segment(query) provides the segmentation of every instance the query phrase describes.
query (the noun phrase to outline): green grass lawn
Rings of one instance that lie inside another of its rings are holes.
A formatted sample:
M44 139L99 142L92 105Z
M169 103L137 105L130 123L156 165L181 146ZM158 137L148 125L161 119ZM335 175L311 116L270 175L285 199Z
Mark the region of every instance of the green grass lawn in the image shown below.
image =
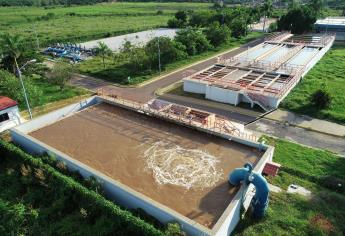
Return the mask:
M342 235L345 231L345 212L343 206L345 206L345 193L344 189L345 181L345 158L339 157L329 152L308 148L284 140L268 138L270 144L276 147L273 161L280 163L282 167L279 172L278 176L268 178L269 182L286 190L287 186L294 183L302 186L312 191L313 195L311 200L301 196L284 192L278 193L271 193L269 207L266 215L264 219L257 221L247 217L240 223L236 229L236 235ZM342 187L337 186L338 183L342 183Z
M48 9L35 7L0 7L0 28L2 32L18 33L27 36L35 37L34 29L36 30L41 43L50 42L82 41L106 37L158 27L165 26L168 19L170 19L176 11L181 9L188 10L204 10L209 8L212 4L203 3L135 3L116 2L112 3L105 3L88 6L56 7ZM45 16L49 13L54 13L53 17L45 21L39 18ZM162 15L157 15L158 10L164 11Z
M66 85L62 91L58 85L53 84L46 78L38 76L33 76L31 79L32 83L35 87L36 90L41 92L41 95L37 98L29 95L29 100L32 113L34 117L44 114L63 107L76 102L91 95L91 92L82 88ZM21 112L21 116L26 119L28 119L29 115L25 101L19 101L19 108Z
M38 78L33 78L33 84L38 87L37 88L41 90L43 94L36 104L36 106L42 106L42 105L66 99L71 98L78 96L85 95L91 93L86 90L72 86L66 85L64 89L62 90L60 89L58 85L55 85L49 82L46 78L40 78L42 77ZM20 104L20 108L26 108L26 104Z
M305 77L300 83L286 98L281 105L281 107L297 113L304 114L317 118L330 120L341 124L345 124L345 50L345 45L334 45L331 49L319 62ZM319 110L310 103L310 95L318 89L326 87L332 95L333 99L330 107L323 110Z
M81 63L79 67L81 73L84 73L95 77L104 79L113 82L117 84L125 85L129 84L128 83L127 79L129 75L131 78L130 85L135 85L144 82L153 78L159 75L158 71L144 71L139 75L131 75L128 69L124 66L126 62L125 61L115 62L111 56L106 59L106 68L104 69L103 63L101 57L94 57L94 58ZM172 71L182 67L210 57L230 49L236 47L262 36L262 33L253 32L247 36L240 39L233 39L227 44L225 44L215 49L199 54L200 55L191 56L186 59L179 61L174 62L164 66L162 73L168 73Z

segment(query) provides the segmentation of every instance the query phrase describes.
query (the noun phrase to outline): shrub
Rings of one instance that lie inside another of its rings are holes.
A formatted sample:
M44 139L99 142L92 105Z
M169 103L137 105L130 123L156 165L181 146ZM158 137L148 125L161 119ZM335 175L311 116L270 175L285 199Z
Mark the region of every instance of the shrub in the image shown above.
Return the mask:
M71 231L76 230L80 233L86 230L80 225L74 225L82 222L86 222L84 226L88 229L97 230L97 234L118 235L164 235L163 232L155 228L141 219L136 217L130 212L120 208L97 193L86 188L71 178L64 175L57 171L52 167L44 163L38 158L33 157L12 144L0 140L0 157L5 159L15 165L14 169L18 171L21 166L25 166L25 173L27 176L18 177L22 180L13 188L21 187L26 192L29 184L31 190L28 193L27 202L29 199L33 206L44 206L45 210L39 213L40 220L34 222L25 226L30 227L29 231L33 234L36 232L53 231L57 234L71 234ZM87 222L79 220L79 216L70 216L64 220L64 216L74 212L76 209L84 218L87 214ZM7 218L10 228L0 229L6 232L13 232L13 225L22 222L22 220L14 222ZM40 170L40 176L44 175L45 179L45 186L39 183L43 181L37 178L36 170ZM0 201L0 213L7 208L13 208L7 204ZM59 217L61 228L57 222L46 228L41 227L50 222L54 222ZM32 219L38 215L32 212ZM26 234L21 229L19 234ZM42 191L38 191L34 188L42 189ZM18 205L22 209L20 212L24 211L23 207ZM18 217L17 212L13 217ZM19 176L15 173L14 178ZM16 226L21 227L25 227L21 225ZM18 209L17 206L12 206ZM15 189L14 192L18 194ZM28 171L29 169L34 171Z
M331 96L328 91L327 91L323 89L320 89L316 91L311 95L311 103L317 107L317 108L322 109L328 108L330 105L332 100Z
M269 27L269 32L272 32L277 31L278 27L277 22L274 22L270 24Z
M184 25L183 21L179 20L175 18L171 18L173 19L169 19L167 23L167 26L170 28L182 28Z

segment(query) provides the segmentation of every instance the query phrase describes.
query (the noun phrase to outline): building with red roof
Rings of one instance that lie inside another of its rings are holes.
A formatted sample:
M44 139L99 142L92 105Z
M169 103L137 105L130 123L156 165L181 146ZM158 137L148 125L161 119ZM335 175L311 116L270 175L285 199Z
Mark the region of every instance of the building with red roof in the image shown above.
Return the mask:
M4 96L0 96L0 132L2 132L15 126L21 123L21 119L18 107L18 103L15 101L9 98Z

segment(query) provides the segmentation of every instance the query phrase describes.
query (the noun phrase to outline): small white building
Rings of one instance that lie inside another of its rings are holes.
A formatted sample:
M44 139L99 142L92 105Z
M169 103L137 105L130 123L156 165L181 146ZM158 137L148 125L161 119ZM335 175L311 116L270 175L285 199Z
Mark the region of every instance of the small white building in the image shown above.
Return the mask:
M2 132L15 126L20 124L21 123L21 119L18 107L18 103L15 101L7 97L1 96L0 97L0 132Z
M317 20L315 24L314 23L315 30L316 32L321 33L332 33L336 34L336 41L345 41L345 17L328 17L326 18Z

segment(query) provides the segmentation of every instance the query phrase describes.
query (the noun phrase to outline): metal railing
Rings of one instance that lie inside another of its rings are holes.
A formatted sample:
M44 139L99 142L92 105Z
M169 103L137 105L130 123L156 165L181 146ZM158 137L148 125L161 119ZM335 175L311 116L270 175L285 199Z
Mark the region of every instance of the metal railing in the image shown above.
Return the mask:
M103 92L98 92L98 96L102 98L126 107L131 108L139 112L149 114L161 118L175 122L187 126L197 127L203 129L203 130L225 135L229 135L243 139L249 140L257 143L258 137L253 134L247 132L243 132L239 131L236 127L226 127L229 125L217 126L215 122L197 122L191 119L189 119L185 116L171 113L166 109L162 111L151 108L148 104L144 104L119 98L118 96L109 94L107 95L101 93ZM232 121L224 119L224 125ZM223 118L218 118L217 117L218 121Z

